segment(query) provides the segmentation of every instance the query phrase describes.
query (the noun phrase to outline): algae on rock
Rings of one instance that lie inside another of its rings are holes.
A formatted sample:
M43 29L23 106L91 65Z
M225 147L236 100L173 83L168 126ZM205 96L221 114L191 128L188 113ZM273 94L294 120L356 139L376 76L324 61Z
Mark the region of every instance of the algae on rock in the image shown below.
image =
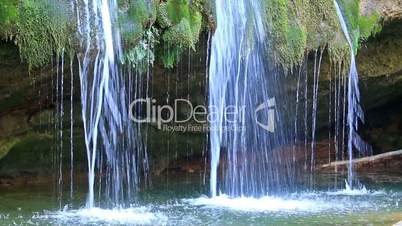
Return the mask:
M337 17L333 0L266 0L264 5L266 26L269 34L269 39L267 44L272 54L271 58L276 64L281 66L286 70L301 63L304 59L305 53L319 49L327 48L331 61L336 62L343 61L348 59L348 46L340 28L339 21ZM381 19L378 13L374 13L364 16L360 14L360 0L339 0L353 38L355 50L359 47L360 41L366 39L370 36L378 32L381 28Z
M0 28L1 26L0 33L0 39L3 38L7 39L12 37L15 32L15 26L18 19L18 0L3 0L1 4L0 5Z
M152 65L154 60L160 60L166 68L172 68L186 50L194 51L199 39L200 34L203 29L214 31L214 3L210 0L168 0L164 1L150 0L118 0L118 25L120 29L125 51L123 62L132 66L141 71L147 63ZM332 0L263 0L263 15L265 22L268 39L267 46L270 50L268 56L273 62L286 70L298 65L302 62L306 54L317 49L327 48L329 54L332 61L342 61L348 58L347 45L340 28L334 5ZM73 44L75 20L68 0L4 0L0 8L0 23L2 27L0 35L3 39L11 37L20 48L21 58L26 61L31 68L46 65L54 55L63 52L74 52ZM374 10L367 14L362 15L360 7L360 0L339 0L353 38L355 50L359 47L360 40L364 40L381 30L382 14Z
M195 50L195 46L198 41L202 26L202 15L198 10L200 3L192 5L186 0L169 0L166 2L162 2L159 7L157 21L162 30L163 30L161 43L162 47L160 52L163 64L168 68L172 68L184 49L191 49Z
M19 12L20 10L17 26L17 30L15 36L15 42L19 48L22 60L25 60L28 64L30 68L43 66L49 63L54 54L60 54L68 49L70 44L70 40L71 30L68 13L66 12L67 6L64 1L60 0L53 1L47 0L24 0L20 3Z

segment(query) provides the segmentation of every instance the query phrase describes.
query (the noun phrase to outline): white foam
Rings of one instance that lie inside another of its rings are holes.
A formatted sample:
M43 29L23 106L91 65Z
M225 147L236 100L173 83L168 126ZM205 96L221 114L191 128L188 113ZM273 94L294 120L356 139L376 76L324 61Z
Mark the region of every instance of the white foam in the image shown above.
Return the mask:
M100 223L119 224L142 225L152 225L156 224L160 225L167 221L167 219L164 215L160 214L156 214L151 212L146 208L141 207L135 208L133 207L124 209L122 208L109 209L93 208L87 208L76 210L69 210L59 211L55 213L51 214L45 216L45 218L53 218L59 221L64 222L83 223L83 224L90 223Z
M317 199L313 200L300 198L298 199L290 199L277 197L267 196L259 198L246 197L232 198L226 195L221 195L211 198L206 197L202 197L195 199L188 199L183 201L187 202L192 205L203 206L213 208L226 208L241 211L273 212L317 212L334 208L343 208L342 204L331 203Z
M383 191L372 191L367 189L364 185L360 184L359 183L358 188L352 188L345 180L345 189L334 191L329 191L325 193L328 195L335 195L354 196L373 195L378 195L385 194L385 192Z

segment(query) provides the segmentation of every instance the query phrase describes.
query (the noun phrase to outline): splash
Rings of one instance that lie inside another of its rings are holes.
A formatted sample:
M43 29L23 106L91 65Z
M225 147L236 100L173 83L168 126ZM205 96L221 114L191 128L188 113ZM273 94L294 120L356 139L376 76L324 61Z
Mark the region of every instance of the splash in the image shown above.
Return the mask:
M168 220L163 214L156 213L151 213L147 208L141 207L133 207L124 209L120 208L110 209L93 208L89 208L77 210L65 210L54 213L49 213L40 217L45 218L55 219L58 223L75 224L102 224L143 225L154 225L156 224L161 225Z
M251 212L317 212L334 208L342 208L342 204L333 204L329 203L319 200L313 200L301 198L302 199L288 199L280 197L269 196L265 196L260 198L240 197L236 198L231 198L228 196L223 194L212 198L204 197L199 198L191 200L187 200L190 204L198 206L205 206L211 208L225 208L233 210Z
M357 186L353 187L352 189L351 185L350 187L347 180L345 180L345 189L334 191L329 191L324 194L331 195L335 195L354 196L375 195L385 195L386 193L386 192L381 190L377 191L373 191L368 189L362 184L358 183Z

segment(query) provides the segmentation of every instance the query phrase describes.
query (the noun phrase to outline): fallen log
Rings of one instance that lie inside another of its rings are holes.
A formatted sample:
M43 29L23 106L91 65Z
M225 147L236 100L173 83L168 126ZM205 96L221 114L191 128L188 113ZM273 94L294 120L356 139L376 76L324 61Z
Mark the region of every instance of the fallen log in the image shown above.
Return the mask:
M399 151L394 151L381 154L363 158L355 159L352 162L353 166L358 168L359 166L366 165L374 165L379 162L379 163L383 163L384 161L388 161L396 158L399 162L400 160L399 159L400 157L402 161L402 150L397 150ZM332 168L339 167L348 167L349 163L349 161L335 161L337 162L332 162L328 164L321 165L319 168L322 169Z

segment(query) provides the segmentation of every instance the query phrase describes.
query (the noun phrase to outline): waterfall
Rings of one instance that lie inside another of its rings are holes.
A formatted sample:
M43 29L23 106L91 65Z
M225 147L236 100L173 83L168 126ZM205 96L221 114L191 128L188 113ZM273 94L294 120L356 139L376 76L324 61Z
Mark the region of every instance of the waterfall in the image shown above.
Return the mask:
M348 136L347 147L349 164L348 169L348 186L352 188L353 186L353 147L356 147L356 149L366 155L372 154L372 148L364 142L357 133L359 121L360 120L364 123L364 116L363 111L360 105L360 93L358 83L358 75L355 58L355 54L353 46L346 22L344 18L340 7L336 0L334 0L336 11L339 18L340 24L343 32L350 48L350 65L347 88L348 91L347 96L348 105L347 110L347 118Z
M209 110L211 114L210 123L210 152L211 156L210 189L211 195L216 196L223 193L233 196L257 196L294 191L307 182L307 176L310 188L314 187L314 170L316 166L316 137L318 109L320 73L324 49L316 50L311 86L309 86L307 56L303 65L299 66L298 76L287 75L270 63L268 56L272 54L266 44L269 40L262 16L263 2L258 0L215 0L217 28L212 38L210 64L208 75L209 83ZM335 71L334 104L330 104L329 115L334 114L334 138L336 159L342 152L346 133L348 157L350 163L348 171L348 186L352 186L353 178L352 160L354 147L363 154L371 154L371 149L357 134L359 120L363 121L363 112L359 104L360 100L357 71L352 43L346 24L339 7L335 2L342 28L351 50L350 70L346 86L346 76L342 76L341 63ZM304 163L298 148L304 139ZM295 94L291 94L293 80L296 80ZM310 143L311 151L306 151ZM347 133L343 124L347 124ZM304 102L304 107L298 106Z
M75 0L72 7L76 10L78 33L81 49L77 55L79 67L82 109L82 116L87 156L88 178L88 194L87 207L95 207L95 177L99 177L98 191L103 190L108 201L115 205L121 205L123 201L130 201L131 192L135 191L139 181L139 177L144 167L147 163L147 159L139 133L139 129L130 121L128 109L129 105L129 90L123 70L119 64L122 53L119 27L116 26L118 9L116 0ZM97 167L100 173L96 175Z
M287 134L293 132L292 128L287 129L284 123L284 111L277 110L275 106L281 106L286 103L287 97L283 96L281 85L282 75L269 71L269 63L265 54L267 50L265 43L267 39L262 17L263 2L256 0L216 0L217 27L212 39L209 75L209 109L211 114L210 123L210 144L211 160L210 191L212 196L219 195L219 190L232 196L259 196L276 191L281 192L292 186L295 177L294 168L290 165L294 162L280 156L283 152L276 150L284 144L294 141Z

